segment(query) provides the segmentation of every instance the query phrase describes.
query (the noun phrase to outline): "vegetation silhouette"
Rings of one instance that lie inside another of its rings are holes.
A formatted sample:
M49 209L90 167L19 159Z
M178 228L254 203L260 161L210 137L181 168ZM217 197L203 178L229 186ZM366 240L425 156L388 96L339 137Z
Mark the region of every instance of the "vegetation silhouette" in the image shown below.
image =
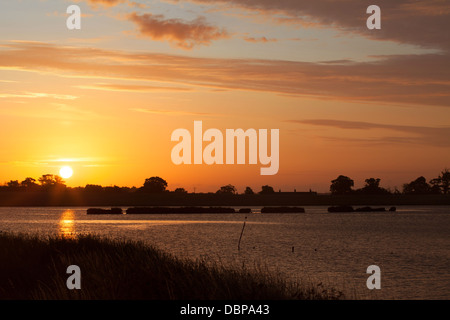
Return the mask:
M228 185L220 187L220 189L216 191L216 194L228 194L232 195L237 194L237 190L236 187L230 184L228 184Z
M274 190L273 187L266 185L264 186L262 186L262 190L258 193L261 194L272 194L276 192Z
M176 257L150 245L140 242L128 240L114 240L93 235L79 235L74 238L20 234L0 233L0 261L9 263L0 263L0 299L17 300L198 300L300 300L344 299L344 293L332 288L326 288L306 282L290 282L278 273L273 273L262 267L230 267L220 262L214 262L204 259L194 261ZM67 276L63 271L67 269L68 261L73 261L90 272L82 273L82 290L67 290Z
M165 191L168 185L166 181L165 180L161 178L156 176L157 177L152 177L145 180L143 187L141 189L142 191L150 193L161 193Z
M236 213L235 209L231 208L215 207L137 207L133 208L129 208L126 210L126 214L184 214L189 213L193 214L202 213Z
M273 187L268 185L261 186L261 191L256 193L248 185L241 194L234 185L230 184L221 187L215 192L202 193L188 192L184 187L177 187L174 191L168 190L168 182L159 176L155 176L145 179L143 184L139 187L104 186L93 184L88 184L84 187L68 187L59 175L45 174L37 179L26 177L23 181L11 180L0 186L0 206L63 206L67 205L80 206L217 206L225 205L232 206L246 206L250 205L273 206L314 205L368 205L437 204L443 205L450 204L450 173L449 169L444 169L437 177L428 181L425 177L421 176L410 182L403 184L401 192L396 187L394 191L381 187L381 179L374 177L365 179L365 185L359 189L354 189L354 180L347 176L341 175L331 181L330 188L330 194L318 194L312 191L306 192L275 192Z
M366 183L364 187L355 191L356 192L361 194L374 195L390 194L390 192L386 189L379 186L381 178L370 178L365 180L365 184Z
M187 194L188 192L183 188L176 188L174 191L174 193L181 194Z
M254 191L248 186L247 186L244 192L244 194L250 195L254 194Z
M340 175L335 179L331 181L331 183L330 190L332 194L338 195L349 194L353 192L352 187L354 186L354 182L353 180L346 176Z
M434 179L430 180L430 184L432 184L431 190L432 188L433 193L437 191L444 194L448 194L450 191L450 173L449 169L444 169L438 177Z
M87 214L123 214L123 212L121 208L113 208L109 209L97 208L90 208L87 210Z

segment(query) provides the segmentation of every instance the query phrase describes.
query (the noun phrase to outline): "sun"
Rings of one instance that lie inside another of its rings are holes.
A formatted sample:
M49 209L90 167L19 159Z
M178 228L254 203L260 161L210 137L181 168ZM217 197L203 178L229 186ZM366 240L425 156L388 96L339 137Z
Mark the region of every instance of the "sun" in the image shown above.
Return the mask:
M60 176L65 179L69 178L73 175L73 171L71 167L69 166L65 166L60 169Z

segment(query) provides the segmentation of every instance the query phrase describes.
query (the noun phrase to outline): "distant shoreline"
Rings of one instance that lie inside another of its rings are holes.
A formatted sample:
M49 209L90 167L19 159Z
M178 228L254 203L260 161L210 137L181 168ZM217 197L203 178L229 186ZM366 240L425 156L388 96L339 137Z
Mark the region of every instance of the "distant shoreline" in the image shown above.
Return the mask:
M66 206L91 207L98 206L106 207L158 206L332 206L339 205L362 206L388 206L411 205L450 205L450 195L405 195L401 194L381 195L327 195L302 193L276 194L257 194L248 195L242 194L234 195L207 193L178 194L169 192L161 193L90 193L71 191L62 191L60 192L0 192L0 207L38 207L53 206L57 207Z

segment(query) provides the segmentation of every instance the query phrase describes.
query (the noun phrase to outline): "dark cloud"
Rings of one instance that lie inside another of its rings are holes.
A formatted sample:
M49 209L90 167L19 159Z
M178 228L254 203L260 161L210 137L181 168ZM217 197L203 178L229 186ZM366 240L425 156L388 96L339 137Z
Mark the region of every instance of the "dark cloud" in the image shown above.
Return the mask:
M154 40L161 40L168 41L175 44L177 46L186 49L190 49L197 45L209 45L211 41L230 37L227 31L208 24L204 18L198 18L192 21L188 22L178 19L165 19L163 15L141 14L133 13L128 15L128 19L137 25L140 33L144 36L149 37Z
M426 47L440 48L446 50L450 50L450 6L448 0L379 0L375 1L369 0L349 0L345 1L327 0L319 0L315 1L307 0L190 0L188 1L206 4L226 4L226 8L233 6L253 10L272 16L283 14L286 18L276 18L278 22L295 23L309 27L327 26L361 34L369 38L398 41L397 42L414 44ZM369 16L366 12L367 7L375 3L381 8L382 16L382 30L367 30L366 21Z

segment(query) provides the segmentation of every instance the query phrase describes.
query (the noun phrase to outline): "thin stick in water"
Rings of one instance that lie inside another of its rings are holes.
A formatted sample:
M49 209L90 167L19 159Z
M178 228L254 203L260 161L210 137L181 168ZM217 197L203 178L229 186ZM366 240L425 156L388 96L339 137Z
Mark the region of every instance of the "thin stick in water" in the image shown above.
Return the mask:
M243 233L245 228L247 217L246 215L244 222L242 230L240 236L238 244L238 251L240 251L240 245Z

